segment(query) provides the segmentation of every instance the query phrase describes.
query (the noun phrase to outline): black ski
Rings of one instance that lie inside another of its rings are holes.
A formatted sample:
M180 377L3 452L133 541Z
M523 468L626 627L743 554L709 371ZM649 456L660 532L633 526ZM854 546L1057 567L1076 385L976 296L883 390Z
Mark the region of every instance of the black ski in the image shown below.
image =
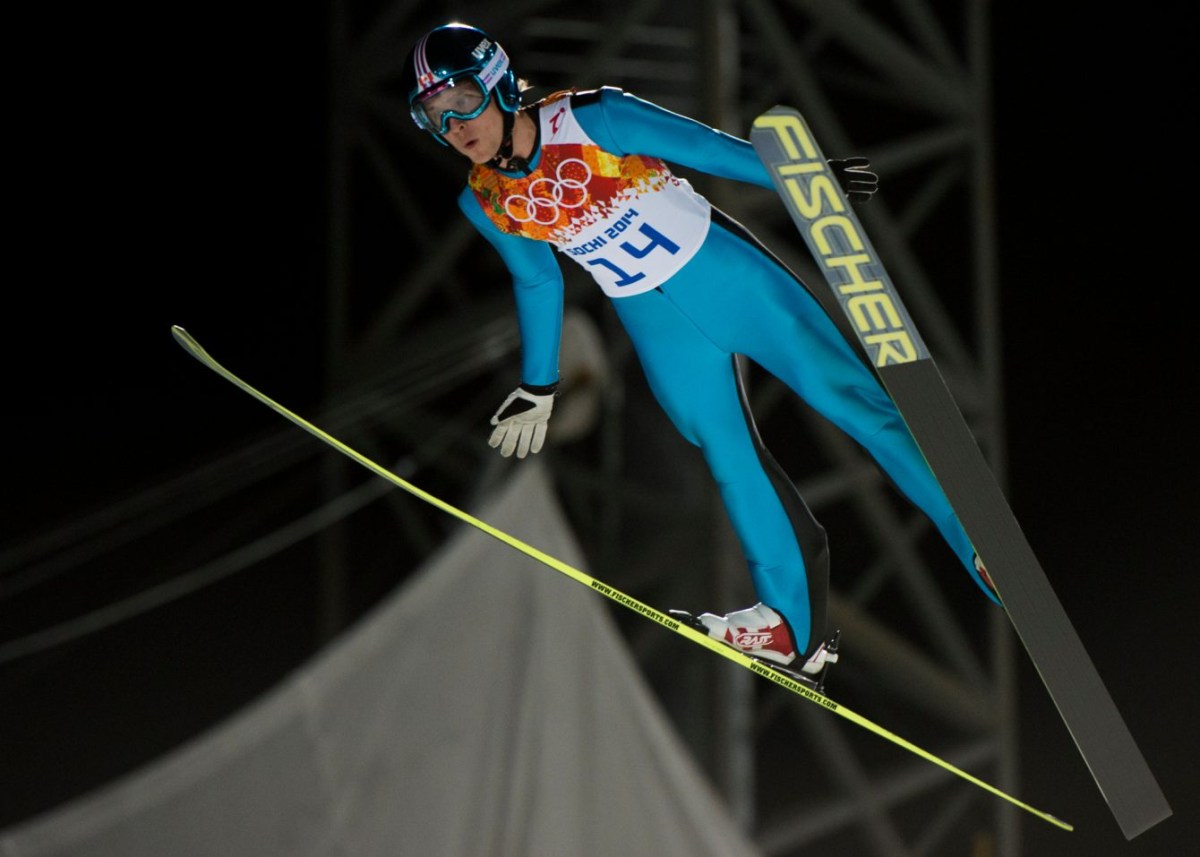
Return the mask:
M1170 807L1021 530L997 482L880 260L801 115L793 108L775 107L755 120L750 138L792 217L877 372L946 493L995 584L1012 623L1127 840L1171 816Z

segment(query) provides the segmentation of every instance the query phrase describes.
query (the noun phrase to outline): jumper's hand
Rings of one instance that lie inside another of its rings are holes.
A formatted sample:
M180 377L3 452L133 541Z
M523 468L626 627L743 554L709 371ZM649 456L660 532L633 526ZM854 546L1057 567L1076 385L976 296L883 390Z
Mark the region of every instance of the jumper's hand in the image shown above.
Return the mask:
M522 384L507 397L491 420L494 429L489 440L489 446L493 448L500 447L501 456L510 457L515 451L518 458L524 458L531 452L536 454L542 449L553 404L556 385L537 387Z
M868 201L878 188L878 175L868 169L870 163L867 158L857 156L844 159L829 159L827 163L845 194L853 204L861 204Z

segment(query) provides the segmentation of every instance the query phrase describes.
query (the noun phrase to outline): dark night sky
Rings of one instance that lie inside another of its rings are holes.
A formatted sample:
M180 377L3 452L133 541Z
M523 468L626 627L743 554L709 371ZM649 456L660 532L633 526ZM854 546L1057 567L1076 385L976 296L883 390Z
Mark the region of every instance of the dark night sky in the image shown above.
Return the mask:
M1196 703L1193 560L1200 555L1200 463L1192 440L1197 406L1191 311L1192 131L1195 25L1169 19L1076 21L1066 10L1030 14L996 2L996 99L1011 502L1061 599L1175 808L1177 816L1132 843L1124 844L1031 668L1021 662L1027 792L1050 796L1045 808L1081 826L1073 835L1032 823L1026 827L1028 854L1173 856L1196 837L1200 784L1194 771ZM35 184L13 246L29 262L9 277L13 301L3 347L9 406L2 542L175 471L275 419L214 384L204 384L168 335L170 324L183 323L232 366L247 367L282 401L306 405L318 370L324 229L323 21L246 20L232 28L206 8L181 53L166 37L136 55L115 55L96 76L77 75L52 100L27 96L30 115L44 119L61 109L64 90L92 95L63 134L22 136Z

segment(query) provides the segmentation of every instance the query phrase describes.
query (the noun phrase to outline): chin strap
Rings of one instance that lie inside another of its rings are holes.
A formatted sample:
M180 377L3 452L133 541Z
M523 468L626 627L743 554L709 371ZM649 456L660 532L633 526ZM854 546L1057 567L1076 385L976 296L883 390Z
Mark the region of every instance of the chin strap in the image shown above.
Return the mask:
M490 166L511 171L517 171L527 174L531 171L527 159L513 155L513 134L516 116L515 112L502 111L503 127L503 138L496 155L488 162Z

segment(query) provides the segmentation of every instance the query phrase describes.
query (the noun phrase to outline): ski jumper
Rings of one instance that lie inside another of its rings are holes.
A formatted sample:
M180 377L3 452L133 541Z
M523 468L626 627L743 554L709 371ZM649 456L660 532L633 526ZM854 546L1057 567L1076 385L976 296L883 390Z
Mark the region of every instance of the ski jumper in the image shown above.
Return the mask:
M608 296L632 341L654 395L683 436L702 450L744 553L758 598L788 619L798 651L809 654L824 640L828 583L828 550L824 531L758 437L733 356L739 353L763 367L866 449L904 495L927 515L983 591L996 600L975 571L972 545L891 400L874 375L802 282L740 225L715 208L669 169L666 162L765 188L774 186L750 144L611 87L589 92L556 94L537 105L538 133L528 175L475 164L459 199L460 208L501 255L513 277L522 347L522 382L532 386L557 382L564 282L552 246L587 269Z

